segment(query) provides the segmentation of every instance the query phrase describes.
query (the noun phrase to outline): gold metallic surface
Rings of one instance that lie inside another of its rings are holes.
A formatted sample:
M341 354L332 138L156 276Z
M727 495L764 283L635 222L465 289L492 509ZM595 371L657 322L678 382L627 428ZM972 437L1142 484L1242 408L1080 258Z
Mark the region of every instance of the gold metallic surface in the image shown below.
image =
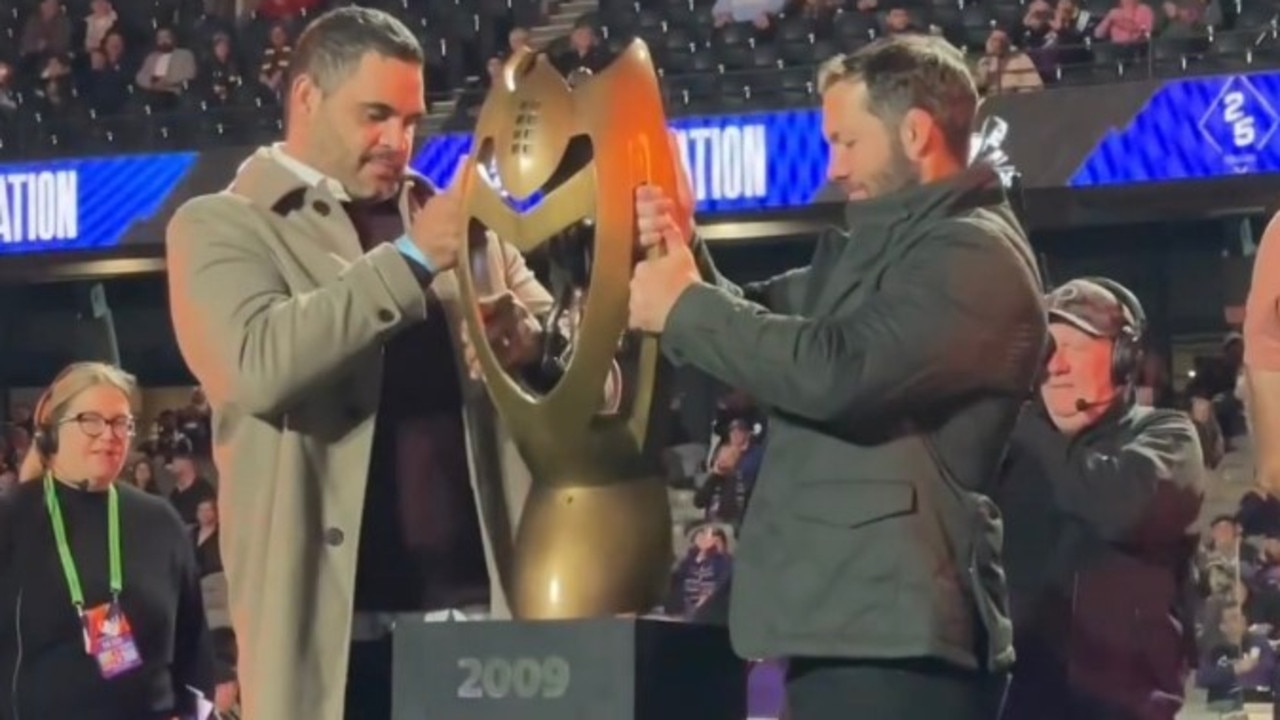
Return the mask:
M489 394L532 473L533 483L516 535L514 564L505 582L517 619L575 618L649 611L662 599L672 559L672 528L665 484L657 470L652 433L659 368L657 340L640 339L627 381L630 400L614 414L602 414L602 392L627 326L629 283L635 260L634 190L641 184L661 185L674 198L676 174L658 82L646 45L637 39L601 72L570 87L545 56L524 51L512 56L482 107L463 179L464 208L475 239L481 225L527 254L582 220L593 222L594 242L588 289L571 358L559 383L545 395L534 395L501 368L485 337L477 303L477 280L468 261L459 262L460 289L469 308L465 325L478 355ZM542 191L542 201L523 212L513 210L501 191L522 199ZM584 154L583 136L589 140L590 156Z

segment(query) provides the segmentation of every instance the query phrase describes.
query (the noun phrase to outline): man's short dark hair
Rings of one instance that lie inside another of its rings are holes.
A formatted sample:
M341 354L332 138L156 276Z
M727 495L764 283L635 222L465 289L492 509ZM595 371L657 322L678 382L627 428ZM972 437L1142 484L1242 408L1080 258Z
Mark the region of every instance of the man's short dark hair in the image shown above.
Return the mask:
M938 124L949 148L961 161L966 161L978 102L978 96L974 80L962 53L944 39L927 35L901 35L876 41L850 55L837 55L822 65L818 75L818 89L824 93L837 82L848 81L866 84L868 111L892 126L897 125L909 110L918 109L928 113Z
M421 44L404 24L388 13L370 8L352 6L335 9L320 16L310 23L299 37L291 56L290 71L292 79L307 74L324 93L329 93L351 74L364 56L371 52L383 57L422 65L425 61Z

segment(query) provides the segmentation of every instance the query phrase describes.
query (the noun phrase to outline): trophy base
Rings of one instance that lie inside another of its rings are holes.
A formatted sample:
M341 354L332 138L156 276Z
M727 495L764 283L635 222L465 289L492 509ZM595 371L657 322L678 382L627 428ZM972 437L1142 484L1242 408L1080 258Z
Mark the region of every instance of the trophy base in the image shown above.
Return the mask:
M427 623L417 616L402 616L394 631L393 720L504 720L743 720L747 710L747 665L732 653L727 628L654 619L607 618L554 621L494 621Z
M510 601L514 616L523 620L550 620L648 613L660 603L667 589L674 557L668 492L665 483L658 478L611 483L551 484L535 481L524 506L516 542Z

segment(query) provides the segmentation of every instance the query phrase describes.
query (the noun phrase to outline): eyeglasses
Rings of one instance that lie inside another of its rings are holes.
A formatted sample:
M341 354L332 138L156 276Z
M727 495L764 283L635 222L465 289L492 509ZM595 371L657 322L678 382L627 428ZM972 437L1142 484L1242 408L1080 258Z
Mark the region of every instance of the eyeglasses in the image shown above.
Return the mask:
M85 412L63 420L60 424L75 422L83 433L89 437L96 438L104 434L110 426L114 435L119 438L128 438L134 436L136 428L135 419L131 416L120 416L108 419L99 413Z

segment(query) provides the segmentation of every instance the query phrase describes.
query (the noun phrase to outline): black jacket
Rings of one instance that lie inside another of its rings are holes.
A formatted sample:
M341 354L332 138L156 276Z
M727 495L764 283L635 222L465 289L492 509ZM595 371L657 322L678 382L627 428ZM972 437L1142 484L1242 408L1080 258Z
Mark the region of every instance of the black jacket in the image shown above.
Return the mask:
M73 606L57 552L41 481L22 482L0 500L0 678L0 720L164 720L194 711L193 687L212 700L214 688L213 663L192 543L174 509L163 499L124 484L118 484L123 582L120 604L130 624L142 662L141 666L111 679L103 679L94 660L85 651L81 623ZM85 492L57 482L56 487L65 523L68 542L83 588L87 608L109 602L106 493Z
M1029 405L1015 428L1006 471L995 496L1006 518L1006 555L1019 659L1009 703L1021 697L1016 684L1033 672L1062 675L1061 691L1139 717L1171 717L1181 699L1189 656L1193 653L1192 570L1198 537L1194 527L1202 502L1204 466L1196 428L1182 411L1119 406L1073 439L1060 434L1038 402ZM1042 707L1061 707L1064 703L1045 698L1043 688L1031 714L1010 717L1041 717Z
M755 398L770 414L763 464L741 528L729 622L735 647L745 657L939 658L963 667L1004 666L1012 660L1000 551L1000 524L993 504L973 491L995 475L1009 432L1037 371L1047 334L1035 261L992 170L980 167L948 180L849 205L849 233L832 231L820 239L811 265L741 289L718 277L703 251L703 269L713 282L692 287L679 298L663 330L662 348L674 361L691 364Z

